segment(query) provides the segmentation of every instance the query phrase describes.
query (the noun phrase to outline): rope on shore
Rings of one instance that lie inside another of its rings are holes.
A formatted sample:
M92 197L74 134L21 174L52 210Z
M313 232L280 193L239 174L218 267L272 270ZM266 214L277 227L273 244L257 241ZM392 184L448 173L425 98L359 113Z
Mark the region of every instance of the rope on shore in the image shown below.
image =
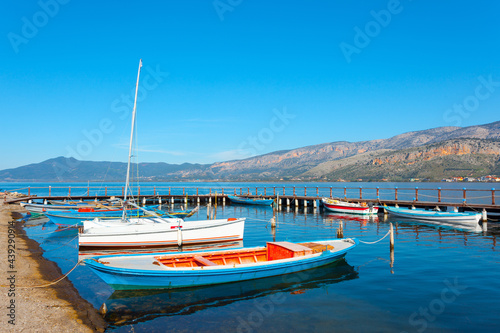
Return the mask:
M46 284L33 286L16 286L16 288L20 289L39 288L43 288L48 287L52 285L54 285L58 283L67 277L72 271L76 269L83 260L84 259L80 260L79 260L73 268L64 275L61 277L53 281ZM0 287L9 287L11 286L5 285L0 285Z
M360 242L366 244L375 244L381 241L385 238L390 234L391 230L389 230L386 234L385 236L384 236L380 239L376 241L372 242L368 242L362 241L358 239L359 241Z

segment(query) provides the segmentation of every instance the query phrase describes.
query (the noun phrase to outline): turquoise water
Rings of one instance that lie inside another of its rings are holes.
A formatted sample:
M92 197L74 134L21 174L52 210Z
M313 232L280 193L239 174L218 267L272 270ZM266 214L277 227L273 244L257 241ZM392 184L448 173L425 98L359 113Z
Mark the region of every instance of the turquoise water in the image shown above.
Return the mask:
M110 323L109 332L215 332L279 332L302 331L328 332L332 331L351 332L500 332L500 256L497 245L500 228L497 223L489 222L486 231L477 232L434 225L424 225L407 220L379 217L367 219L338 215L318 210L283 210L277 214L278 226L273 233L269 221L273 214L271 208L219 205L216 217L247 217L243 246L261 245L271 240L307 241L335 237L340 222L344 226L344 237L355 237L366 242L378 241L387 233L391 222L395 228L395 247L393 263L390 256L388 237L375 244L361 244L346 255L345 259L332 265L291 275L201 288L169 291L115 292L84 266L80 266L68 276L82 296L98 309L104 302L109 310L105 318ZM27 235L40 242L47 258L56 262L64 273L69 271L79 259L75 229L55 232L56 226L42 221L27 221L36 225L26 227ZM206 219L206 209L202 206L194 219Z

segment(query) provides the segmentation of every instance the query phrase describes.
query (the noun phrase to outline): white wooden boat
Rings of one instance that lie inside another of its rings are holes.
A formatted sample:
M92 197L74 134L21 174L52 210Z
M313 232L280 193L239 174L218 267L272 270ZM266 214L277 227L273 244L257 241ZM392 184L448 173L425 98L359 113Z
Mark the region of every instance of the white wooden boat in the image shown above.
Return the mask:
M335 212L353 214L372 215L378 213L378 206L370 206L365 203L355 203L337 200L324 197L322 198L322 202L324 206L327 210Z
M482 216L480 213L464 212L452 212L431 210L404 208L400 208L384 206L384 209L391 215L398 217L421 220L442 222L451 223L459 225L475 226L479 226L479 222Z
M143 247L183 245L186 244L200 244L233 241L238 241L243 239L245 218L235 218L212 220L190 221L185 221L181 219L171 218L128 218L125 223L122 219L110 220L101 220L97 219L83 222L83 229L79 234L79 238L78 242L80 247L97 247L101 248L118 247Z
M245 218L234 218L214 220L192 221L186 221L176 218L164 218L152 211L142 208L127 200L130 189L130 171L136 112L137 94L142 61L140 61L137 78L130 139L127 171L124 195L124 207L130 205L142 210L154 217L147 217L128 218L124 209L122 219L103 220L98 218L93 220L83 221L83 228L79 229L78 242L80 247L135 247L158 246L211 243L225 241L237 241L243 238Z

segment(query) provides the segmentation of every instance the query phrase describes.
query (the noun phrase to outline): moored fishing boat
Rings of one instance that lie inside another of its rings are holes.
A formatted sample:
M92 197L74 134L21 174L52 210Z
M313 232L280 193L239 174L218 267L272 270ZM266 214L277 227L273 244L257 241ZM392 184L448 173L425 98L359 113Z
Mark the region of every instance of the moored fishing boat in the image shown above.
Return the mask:
M72 209L78 209L82 207L85 206L84 205L78 204L72 204L56 205L52 204L34 203L25 203L24 202L20 203L20 205L30 212L41 213L56 211L66 211ZM95 205L93 205L87 204L89 205L85 205L86 206L91 207L95 207Z
M384 206L384 209L391 215L398 217L422 220L431 221L441 221L443 222L459 224L471 226L479 226L479 222L481 219L481 214L477 213L467 212L453 212L430 210L405 208Z
M269 206L273 204L274 200L272 199L266 199L255 197L236 196L232 195L227 195L228 199L233 203L241 204L254 205L258 205Z
M89 267L102 279L116 290L137 289L168 289L209 285L262 278L293 273L325 265L333 262L344 257L346 253L359 243L356 239L346 239L326 240L303 243L275 242L270 242L264 247L245 248L238 250L212 251L196 251L187 253L110 256L97 257L84 260L85 264Z
M123 209L98 209L84 210L80 209L77 211L60 211L46 212L45 215L54 223L60 226L75 226L82 225L84 220L91 220L97 218L104 220L116 219L123 216ZM146 209L154 211L158 216L174 218L186 218L192 216L197 210L197 208L189 210L176 211L168 212L157 209L158 206L145 206ZM128 217L151 217L156 216L137 208L130 208L125 211Z
M327 198L322 198L322 202L325 208L330 211L342 213L357 214L370 215L378 213L378 206L370 206L363 202L361 203L354 203Z
M79 247L97 247L101 248L134 247L173 246L188 244L200 244L220 242L238 241L243 239L245 218L233 218L214 220L190 221L174 218L151 217L147 218L134 218L106 220L96 219L83 222L83 227L78 236Z

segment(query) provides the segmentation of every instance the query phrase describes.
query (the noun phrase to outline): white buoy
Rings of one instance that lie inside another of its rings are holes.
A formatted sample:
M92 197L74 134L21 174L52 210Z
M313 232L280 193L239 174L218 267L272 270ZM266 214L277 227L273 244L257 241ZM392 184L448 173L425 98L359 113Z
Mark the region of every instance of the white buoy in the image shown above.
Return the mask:
M486 209L483 208L482 215L482 219L483 223L485 221L487 221L487 213Z

